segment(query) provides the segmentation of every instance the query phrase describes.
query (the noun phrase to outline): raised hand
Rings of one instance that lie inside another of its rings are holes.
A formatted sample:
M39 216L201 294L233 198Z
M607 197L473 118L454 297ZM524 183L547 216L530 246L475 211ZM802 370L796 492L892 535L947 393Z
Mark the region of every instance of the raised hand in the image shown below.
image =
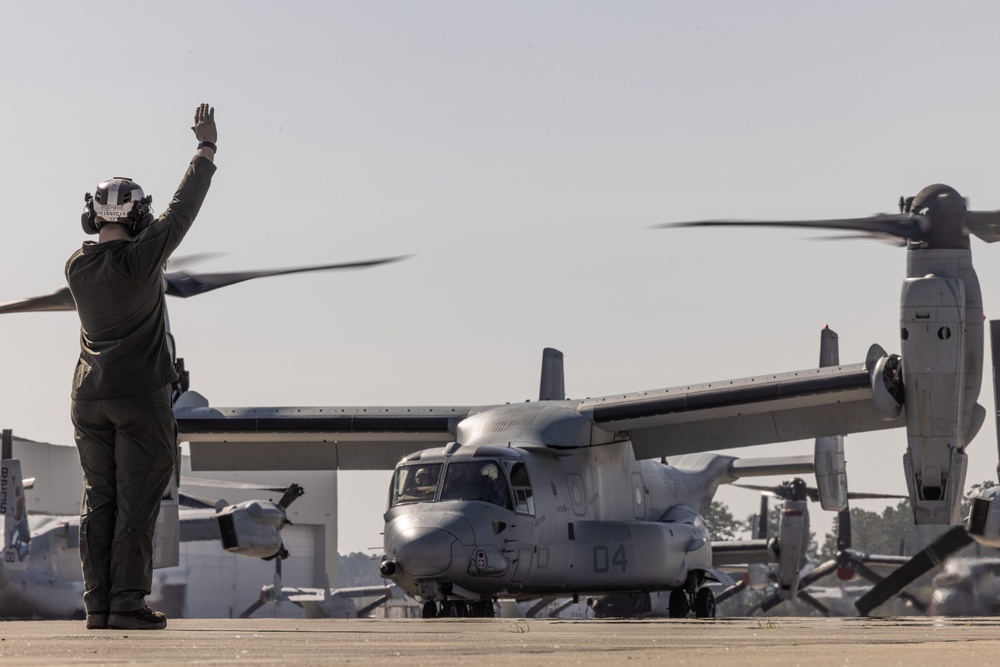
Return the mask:
M198 106L195 113L195 125L191 128L199 142L204 141L213 143L217 143L217 130L214 118L214 107L210 107L206 102Z

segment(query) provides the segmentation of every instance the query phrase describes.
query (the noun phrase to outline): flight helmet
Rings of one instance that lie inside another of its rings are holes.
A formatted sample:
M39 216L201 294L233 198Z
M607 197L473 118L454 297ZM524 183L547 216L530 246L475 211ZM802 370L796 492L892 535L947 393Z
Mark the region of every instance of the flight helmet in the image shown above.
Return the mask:
M116 177L99 183L93 195L85 193L85 208L81 217L83 230L89 234L97 234L104 223L115 223L124 225L133 236L137 235L152 223L154 218L151 207L152 197L145 195L141 187L129 178L123 177Z

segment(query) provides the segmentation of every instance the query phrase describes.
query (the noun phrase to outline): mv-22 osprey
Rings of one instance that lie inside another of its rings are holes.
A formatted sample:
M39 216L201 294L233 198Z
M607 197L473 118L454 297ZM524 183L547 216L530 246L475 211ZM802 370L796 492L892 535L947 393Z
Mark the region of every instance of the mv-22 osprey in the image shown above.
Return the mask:
M385 520L381 573L425 602L424 615L491 615L493 598L672 590L671 615L681 616L692 606L700 617L714 615L714 602L705 581L722 578L713 565L713 549L701 513L719 485L745 475L802 472L813 461L749 460L711 454L713 450L841 435L905 426L908 436L904 467L917 523L956 523L967 461L964 449L984 422L985 410L976 403L981 383L983 355L982 299L970 252L969 233L991 242L1000 239L1000 212L967 212L964 200L949 186L933 185L901 203L900 213L859 219L767 224L825 227L893 237L907 245L907 275L902 288L900 321L901 357L874 345L862 363L580 400L565 399L559 352L545 352L539 402L511 406L216 408L192 391L175 404L181 439L191 442L192 466L200 470L337 469L341 470L394 468ZM841 509L846 502L842 450L818 450L819 485L826 509ZM1000 530L1000 500L990 497L976 534L989 542ZM690 225L747 224L739 221L709 221Z

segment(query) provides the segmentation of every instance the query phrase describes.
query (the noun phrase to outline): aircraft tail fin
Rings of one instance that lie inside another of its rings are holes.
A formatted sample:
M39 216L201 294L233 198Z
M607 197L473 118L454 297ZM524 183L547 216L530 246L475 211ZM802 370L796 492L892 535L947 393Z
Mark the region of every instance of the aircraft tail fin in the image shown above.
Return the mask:
M25 490L20 465L20 461L12 458L12 435L10 430L2 430L2 457L0 457L0 512L3 516L4 539L0 567L26 567L31 536L28 523Z
M843 435L816 438L814 447L815 473L820 501L823 509L829 511L840 511L847 508L848 494L845 453ZM827 326L821 332L820 367L839 366L839 336Z
M563 359L563 352L553 348L544 348L543 353L543 358L540 385L539 400L565 400L565 389Z

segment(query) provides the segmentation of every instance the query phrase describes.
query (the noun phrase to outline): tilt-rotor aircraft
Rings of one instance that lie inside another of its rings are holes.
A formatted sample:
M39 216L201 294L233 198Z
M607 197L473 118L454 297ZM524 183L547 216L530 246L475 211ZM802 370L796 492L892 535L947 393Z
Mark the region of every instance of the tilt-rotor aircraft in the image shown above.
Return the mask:
M1000 212L968 212L964 199L951 187L934 185L901 202L900 213L855 219L770 224L829 228L897 239L907 246L907 271L902 290L900 318L901 356L872 345L865 362L579 400L565 399L561 353L549 349L544 354L539 402L481 406L218 408L193 391L181 396L175 407L181 439L191 443L192 466L199 470L394 469L388 496L381 573L424 604L424 615L490 616L494 599L671 590L671 616L682 616L692 606L699 617L715 615L709 580L720 578L702 513L719 485L747 475L796 473L813 467L813 461L751 460L713 454L714 450L842 435L905 426L908 440L904 468L917 523L957 523L967 463L965 448L982 425L987 411L978 404L983 362L983 306L970 252L970 233L990 242L1000 239ZM989 543L1000 530L1000 499L988 497L975 535ZM830 510L846 506L846 485L826 484ZM708 221L686 225L749 224L739 221ZM844 462L834 460L833 478L838 478Z

